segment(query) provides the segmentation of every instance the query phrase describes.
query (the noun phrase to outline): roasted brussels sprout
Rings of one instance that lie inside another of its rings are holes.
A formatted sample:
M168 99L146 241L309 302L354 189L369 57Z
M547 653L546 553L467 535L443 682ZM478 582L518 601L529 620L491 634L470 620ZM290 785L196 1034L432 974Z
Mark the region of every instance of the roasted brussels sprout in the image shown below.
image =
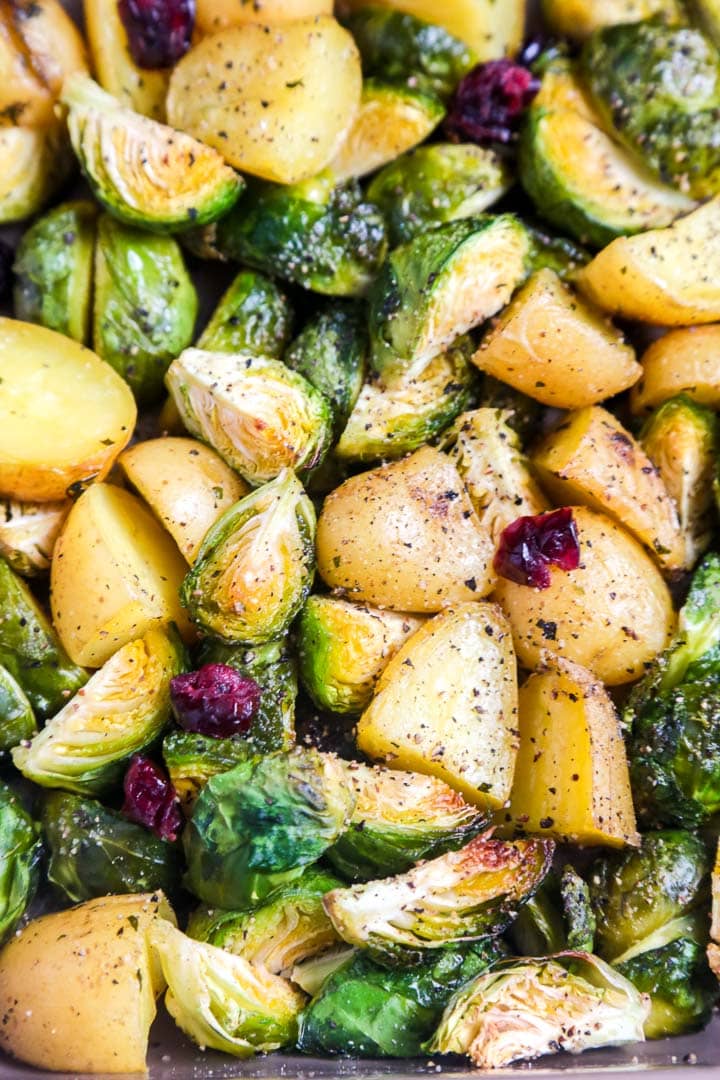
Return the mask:
M366 954L356 953L349 958L323 983L319 993L301 1015L298 1045L306 1053L380 1057L413 1057L422 1053L422 1044L432 1033L451 995L502 957L505 952L497 939L486 939L462 948L450 948L432 956L414 968L389 970L374 963Z
M490 972L480 975L451 999L434 1036L425 1047L430 1053L466 1053L477 1067L485 1069L499 1068L521 1059L528 1059L563 1050L578 1053L588 1049L643 1041L643 1025L648 1013L648 1000L627 980L597 957L581 952L568 952L542 959L515 959L495 965Z
M197 309L197 297L194 286L187 272L179 246L172 237L154 236L123 224L104 214L99 221L95 261L95 289L93 313L93 345L96 352L122 375L130 385L139 403L146 404L156 401L162 394L164 375L171 362L192 340Z
M183 582L180 595L192 618L204 631L229 643L262 644L280 636L301 608L312 584L314 561L315 512L296 475L286 469L274 480L242 499L222 515L206 534L195 563Z
M412 150L386 165L371 181L367 193L370 200L381 208L387 221L389 242L392 247L410 241L420 233L454 220L479 215L500 199L511 186L511 177L506 161L493 150L471 144L436 143ZM364 9L359 15L371 10L374 19L376 10L391 18L410 18L399 13L381 9Z
M331 435L331 414L328 402L305 378L276 359L248 354L228 354L187 348L171 365L166 376L166 382L188 431L213 447L228 464L255 486L277 477L283 469L310 470L319 464L329 446Z
M87 685L68 702L29 743L16 747L12 754L15 765L28 778L43 787L60 788L83 795L99 794L113 787L122 775L128 759L156 739L170 718L169 680L184 669L184 649L175 630L152 629L143 637L125 645L94 673Z
M197 348L212 352L241 353L247 355L265 356L280 359L289 339L293 315L291 304L287 297L271 279L256 271L242 270L233 280L223 295L197 343Z
M253 181L240 203L218 226L218 247L226 256L319 293L341 296L352 296L364 293L376 273L385 254L386 242L384 219L376 207L365 201L356 181L337 186L332 174L325 172L312 179L289 185Z
M218 738L200 733L173 729L164 737L162 745L162 756L171 782L184 808L191 809L201 789L212 776L229 770L253 757L256 751L254 745L241 737Z
M230 910L269 899L275 890L302 875L304 867L316 861L346 828L354 805L354 794L347 781L345 768L339 760L312 749L297 749L292 752L251 760L209 780L198 798L191 820L183 834L188 866L185 885L202 900Z
M490 816L466 803L461 796L440 779L416 773L369 766L355 762L348 764L348 778L357 798L348 829L327 852L327 858L342 875L352 881L367 881L408 871L417 862L463 846L487 827Z
M97 209L89 200L62 203L34 223L24 234L16 253L14 268L16 279L13 296L15 317L28 322L38 323L85 343L89 335L92 267Z
M13 571L8 563L0 556L0 664L8 670L27 696L36 714L44 719L59 711L67 701L88 679L87 673L69 659L49 621L27 586Z
M318 994L322 986L331 975L345 964L353 956L359 951L343 943L310 958L295 966L292 973L291 980L305 992L312 997Z
M31 704L16 680L7 669L0 665L0 758L23 741L31 739L37 733L37 725Z
M507 843L478 836L458 851L453 851L421 864L406 874L330 892L325 898L325 907L337 931L344 940L367 950L373 958L392 965L414 965L422 959L426 951L498 934L508 926L523 903L530 898L549 870L554 845L549 841L530 840Z
M536 434L544 412L539 402L492 376L484 374L479 395L481 407L492 409L497 413L502 412L504 421L517 436L523 448Z
M540 956L560 952L567 949L593 953L596 927L596 919L594 914L588 885L572 866L566 864L560 875L551 872L531 899L525 904L509 931L513 943L520 954L526 956Z
M188 135L143 116L124 106L85 74L75 74L65 81L61 100L69 109L68 126L73 147L94 195L112 215L125 223L158 232L176 231L213 222L229 211L245 186L242 178L226 164L218 152Z
M69 501L42 503L24 503L7 500L0 502L0 554L5 557L14 571L25 576L35 576L49 570L54 543L71 505Z
M67 143L66 133L57 127L34 128L15 126L8 127L0 126L0 158L4 166L0 178L0 224L7 224L21 221L40 211L53 193L68 176L72 163L72 153Z
M306 1000L288 981L271 974L220 948L189 938L163 918L154 921L149 933L150 945L160 962L168 987L165 998L166 1008L182 1031L202 1048L217 1049L241 1058L250 1056L257 1051L271 1051L294 1042L297 1034L297 1016Z
M689 0L689 7L691 14L695 17L716 46L720 46L720 7L717 0ZM661 5L661 10L665 3L673 4L675 0L654 0Z
M37 826L8 786L0 782L0 943L12 932L33 896L37 885L42 848Z
M62 890L69 900L76 902L107 895L158 891L173 894L179 882L179 863L177 850L145 828L128 820L121 813L104 807L100 802L60 791L46 794L42 807L41 823L49 851L48 879Z
M680 937L666 944L635 955L623 962L616 963L615 968L640 991L649 996L651 1003L650 1012L644 1024L644 1033L648 1040L687 1033L705 1026L710 1019L713 1008L720 998L720 987L708 964L705 946L688 937Z

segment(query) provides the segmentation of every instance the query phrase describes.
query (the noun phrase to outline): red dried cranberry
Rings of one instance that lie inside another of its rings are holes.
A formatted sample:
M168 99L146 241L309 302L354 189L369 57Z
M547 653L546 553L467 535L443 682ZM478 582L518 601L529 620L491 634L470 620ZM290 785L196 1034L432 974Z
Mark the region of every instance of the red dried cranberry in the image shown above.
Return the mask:
M456 141L468 140L481 145L496 143L508 144L515 139L521 117L539 89L539 82L528 69L506 58L477 65L459 83L452 98L445 122L445 130L448 136Z
M0 300L4 299L10 290L13 259L13 250L4 242L0 240Z
M505 528L501 535L494 561L494 568L500 576L517 583L543 589L551 585L550 565L568 571L579 567L580 551L577 530L571 508L566 508L534 516L520 517Z
M169 67L178 61L190 47L195 18L195 0L118 0L118 11L128 38L128 45L133 60L139 67L149 69Z
M175 841L181 829L183 820L178 797L173 786L164 771L149 758L142 755L135 755L124 777L124 803L122 809L123 814L132 821L150 828L161 840Z
M231 667L220 663L205 665L196 671L174 677L170 683L171 700L178 723L187 731L197 732L217 738L229 737L247 732L259 707L262 692L260 687L253 679L244 676Z

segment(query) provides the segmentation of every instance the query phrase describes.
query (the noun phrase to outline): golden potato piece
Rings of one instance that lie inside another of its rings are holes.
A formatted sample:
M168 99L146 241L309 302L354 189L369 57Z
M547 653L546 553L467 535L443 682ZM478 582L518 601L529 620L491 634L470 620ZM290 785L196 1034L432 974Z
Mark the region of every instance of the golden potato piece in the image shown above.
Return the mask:
M54 96L33 66L30 56L14 24L10 5L4 2L0 7L0 126L22 125L26 127L49 126L54 123Z
M33 67L50 90L54 98L58 98L65 77L77 71L88 72L88 61L84 43L78 28L59 0L12 0L11 8L16 30L31 57Z
M271 25L308 17L333 14L333 0L255 0L251 3L244 3L237 0L196 0L196 28L203 36L227 27L252 23Z
M441 26L468 44L482 61L515 54L521 46L525 28L526 0L431 0L373 0L382 6L404 11L430 23ZM365 7L368 0L351 0L351 7Z
M715 408L720 408L720 324L689 327L670 331L650 345L641 358L643 375L631 392L630 400L633 413L644 413L682 392L697 402Z
M102 87L118 99L122 105L158 121L165 121L165 104L170 74L168 69L141 69L134 63L128 47L127 35L119 15L117 0L84 0L84 15L88 41L92 57L95 76Z

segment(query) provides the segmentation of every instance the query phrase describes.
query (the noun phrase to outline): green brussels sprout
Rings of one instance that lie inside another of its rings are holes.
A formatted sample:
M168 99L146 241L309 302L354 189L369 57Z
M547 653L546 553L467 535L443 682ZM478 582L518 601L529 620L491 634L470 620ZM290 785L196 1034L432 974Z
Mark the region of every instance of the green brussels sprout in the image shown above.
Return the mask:
M88 674L69 659L49 621L33 596L25 582L15 574L6 560L0 557L0 664L7 669L21 687L38 717L45 719L59 711L66 703L87 681Z
M326 909L338 933L347 942L368 950L372 958L391 965L410 965L420 962L427 951L498 934L508 926L524 902L531 897L550 868L553 846L551 841L530 840L506 843L477 836L464 847L423 863L403 875L332 891L325 898Z
M713 43L697 28L669 25L661 18L656 17L645 21L602 28L596 31L585 44L581 60L582 71L594 101L606 122L612 126L622 140L662 179L696 198L705 198L720 191L720 58Z
M644 952L616 965L616 969L640 991L648 995L651 1002L650 1013L643 1026L646 1039L664 1038L693 1031L705 1026L709 1020L714 1006L720 998L720 985L708 966L705 946L690 938L681 937L663 946Z
M418 373L380 378L376 376L366 381L335 449L335 454L340 461L363 464L399 458L427 443L450 425L469 403L475 370L470 361L474 348L470 337L463 337L435 357Z
M159 960L168 987L164 1004L180 1029L202 1048L216 1049L243 1058L260 1051L271 1051L295 1042L297 1034L297 1017L306 999L288 981L252 965L243 958L206 943L191 939L165 920L155 919L149 933L150 945Z
M421 233L451 221L481 214L501 198L511 186L512 178L507 162L494 150L470 144L437 143L419 147L400 156L388 164L372 179L367 190L368 199L382 209L387 222L389 243L393 247L411 240ZM412 17L385 9L382 15L401 20Z
M539 956L553 954L567 949L593 952L597 921L592 906L589 887L572 866L566 865L559 876L553 873L549 874L535 894L524 906L510 929L510 936L519 953L526 956Z
M122 776L129 758L155 741L170 718L170 679L184 670L184 649L175 630L150 629L144 636L125 645L94 673L85 687L63 707L29 743L18 746L12 752L13 761L23 775L43 787L60 788L83 795L95 795L111 789Z
M172 894L179 883L178 850L142 826L130 821L117 811L106 808L100 802L59 791L52 791L45 796L42 807L41 822L49 851L48 880L62 890L69 900L76 902L110 894L149 892L160 890Z
M554 235L534 225L526 225L532 239L531 261L533 273L543 269L550 269L563 280L572 280L575 272L584 266L591 260L591 256L586 248L567 237Z
M317 860L331 846L347 825L354 806L354 793L348 784L345 766L337 759L314 750L299 748L290 752L248 761L210 779L201 792L183 837L188 866L186 885L201 901L232 910L270 899L274 891L301 876L305 867Z
M27 576L36 576L49 570L54 543L71 506L70 501L42 503L25 503L3 499L0 503L0 553L17 573Z
M683 828L693 828L703 824L720 811L720 698L717 675L720 662L720 555L707 554L693 575L687 600L680 612L677 633L667 650L633 689L624 709L624 720L631 733L628 746L630 773L636 810L641 821L649 825L673 825Z
M323 894L342 884L330 874L309 866L300 877L279 889L269 901L252 910L234 911L201 908L191 915L187 930L189 936L224 949L273 974L290 978L295 965L336 945L339 939L323 907Z
M198 348L212 352L240 353L280 359L289 339L293 315L291 304L287 297L271 279L256 271L242 270L233 280L223 295L197 343Z
M0 665L0 758L23 741L31 739L37 733L37 725L31 704L19 684L9 671Z
M226 164L219 153L198 140L128 109L85 74L78 73L65 80L60 101L68 107L68 127L72 144L83 172L96 198L115 217L129 225L148 229L155 232L170 232L213 222L229 211L244 189L244 180Z
M291 981L312 997L316 996L325 982L336 971L346 963L351 956L357 955L358 950L343 943L328 950L316 956L311 957L294 966L291 975Z
M193 620L206 632L230 643L262 644L282 635L299 611L313 584L315 512L297 476L285 469L276 479L251 493L228 509L206 534L194 564L184 580L180 590L181 600Z
M332 433L332 418L329 404L308 380L278 360L268 357L203 351L188 348L171 364L166 377L166 383L187 430L213 447L226 462L253 485L259 485L278 476L285 469L307 472L318 465L329 447Z
M423 624L420 618L351 602L329 595L309 596L297 625L299 670L303 685L318 708L342 714L356 715L363 711L371 700L376 682L390 658L411 634Z
M0 226L22 221L40 211L56 190L67 178L72 168L73 156L63 127L38 127L2 126L0 130L0 158L3 167L0 177Z
M376 964L364 953L355 953L324 982L319 993L301 1015L298 1047L307 1053L379 1057L414 1057L422 1053L422 1044L433 1032L452 994L503 956L504 950L497 940L487 939L464 948L451 948L432 956L415 968L389 970Z
M369 346L365 312L356 303L340 300L329 301L312 316L288 348L283 358L287 365L305 377L329 402L333 412L335 436L339 435L348 420L362 387L366 371L366 360Z
M384 219L376 207L365 201L357 181L339 185L329 171L290 186L253 180L239 205L218 225L218 247L225 256L320 293L335 296L354 296L364 293L379 268L386 251L386 237Z
M712 40L716 47L720 48L720 3L716 0L688 0L688 6L693 17L701 25L705 32ZM665 0L671 4L672 0Z
M206 225L185 230L178 235L179 241L185 250L200 259L226 263L227 259L217 246L217 221Z
M42 849L38 828L9 787L0 782L0 943L10 935L25 911L35 892L37 886Z
M522 447L536 436L543 413L543 408L540 403L488 374L483 374L479 397L481 406L502 413L504 422L518 437Z
M155 236L115 221L104 214L99 220L95 262L95 290L93 314L93 347L129 384L139 404L155 402L162 394L164 377L170 363L192 340L197 309L197 294L185 267L181 250L172 237Z
M33 224L25 233L17 250L14 265L16 279L13 296L15 317L24 321L36 323L69 336L83 343L88 340L92 286L92 267L97 209L90 201L75 201L62 204L49 212Z
M507 303L513 291L527 276L532 244L530 232L514 215L505 214L452 221L420 235L392 251L372 287L369 297L370 313L371 363L383 379L404 373L410 376L420 373L434 357L456 339L494 314Z
M364 76L378 75L388 80L432 93L445 101L450 97L459 81L479 61L467 44L454 36L442 27L424 21L409 13L384 7L366 6L350 13L345 21L360 51Z
M562 1050L578 1053L588 1049L643 1041L643 1027L649 1008L647 1000L631 983L597 957L581 952L565 952L542 959L518 958L499 963L457 992L448 1004L437 1030L425 1048L430 1053L467 1054L478 1068L492 1069Z
M256 746L243 737L218 738L199 733L173 729L163 738L162 749L163 760L170 779L183 807L188 809L192 807L201 789L212 776L225 772L255 756L257 752Z

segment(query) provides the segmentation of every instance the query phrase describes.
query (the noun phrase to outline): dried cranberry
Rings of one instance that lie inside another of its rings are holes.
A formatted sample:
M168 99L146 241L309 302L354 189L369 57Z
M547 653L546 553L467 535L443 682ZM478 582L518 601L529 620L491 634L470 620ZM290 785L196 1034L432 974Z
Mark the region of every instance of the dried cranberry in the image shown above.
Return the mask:
M170 683L172 705L179 724L187 731L197 732L217 738L229 737L247 732L259 707L262 693L260 686L251 678L243 676L232 667L218 663L205 665L196 671L174 677Z
M8 294L10 290L12 275L13 253L12 249L4 242L0 240L0 300L4 299Z
M508 144L515 139L521 117L539 89L539 82L528 69L506 58L477 65L459 83L452 98L445 122L445 131L450 138L457 141L468 140L481 145L496 143Z
M189 49L195 23L195 0L118 0L118 11L127 35L129 49L134 61L139 67L149 69L169 67L178 61Z
M501 535L494 561L494 568L500 576L517 583L543 589L551 585L550 565L568 571L579 567L580 553L579 540L572 510L568 507L535 516L520 517L505 528Z
M162 769L149 758L142 755L135 755L124 777L124 803L122 809L123 814L132 821L150 828L161 840L175 841L180 831L183 821L178 797L172 784Z

